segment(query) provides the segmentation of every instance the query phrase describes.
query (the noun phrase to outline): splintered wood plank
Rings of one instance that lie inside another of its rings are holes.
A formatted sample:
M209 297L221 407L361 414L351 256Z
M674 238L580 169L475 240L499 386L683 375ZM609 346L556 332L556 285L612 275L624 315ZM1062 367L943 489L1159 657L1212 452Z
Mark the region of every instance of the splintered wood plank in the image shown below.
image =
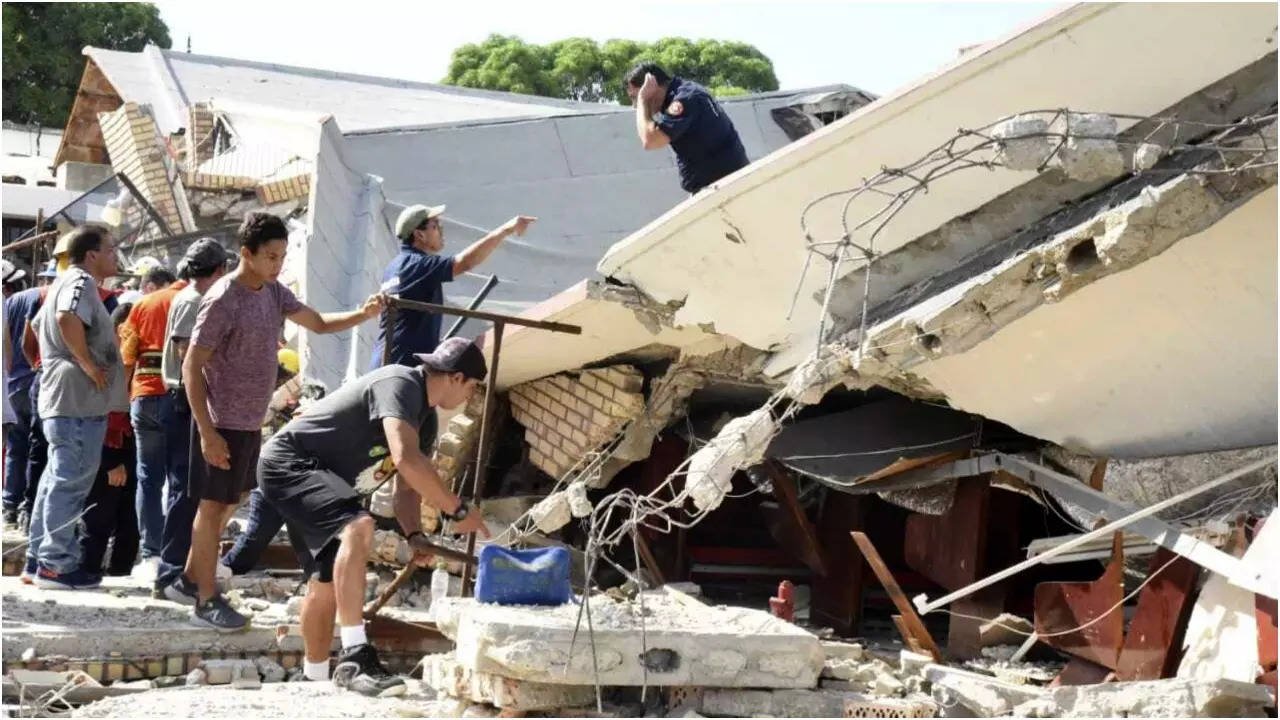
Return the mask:
M869 565L886 591L901 616L903 625L907 631L903 637L909 641L913 638L939 663L944 658L938 647L872 543L865 533L854 530L851 535Z
M817 575L824 576L828 575L828 564L816 529L809 520L798 500L794 477L775 460L766 460L762 466L770 479L774 497L779 503L779 515L788 528L782 533L785 537L793 538L798 547L788 548Z

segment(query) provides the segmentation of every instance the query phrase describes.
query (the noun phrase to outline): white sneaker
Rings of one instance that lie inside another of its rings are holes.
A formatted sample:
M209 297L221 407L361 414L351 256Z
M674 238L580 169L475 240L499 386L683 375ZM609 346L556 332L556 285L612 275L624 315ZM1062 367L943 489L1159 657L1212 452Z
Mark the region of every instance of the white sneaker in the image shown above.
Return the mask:
M154 584L157 578L160 559L159 557L149 557L142 560L134 566L131 572L131 577L147 583Z

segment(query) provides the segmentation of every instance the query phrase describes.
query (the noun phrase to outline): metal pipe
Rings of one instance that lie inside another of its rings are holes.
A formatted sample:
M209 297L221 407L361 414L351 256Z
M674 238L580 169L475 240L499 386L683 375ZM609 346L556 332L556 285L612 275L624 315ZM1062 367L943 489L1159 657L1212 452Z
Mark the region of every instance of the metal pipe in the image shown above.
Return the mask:
M467 310L475 310L482 303L489 293L498 282L497 275L490 275L484 285L472 300L468 303ZM466 317L459 317L444 335L441 340L447 339L456 335L467 319Z
M424 312L432 312L485 320L495 322L495 327L499 322L576 335L582 333L582 328L578 326L552 322L534 320L507 315L474 310L469 310L452 306L415 301L392 296L390 300L390 304L401 309L406 309Z
M1276 462L1276 456L1272 456L1237 469L1208 482L1126 516L1057 546L1041 554L1000 571L981 580L931 602L922 593L913 598L913 603L922 615L942 607L1053 557L1065 553L1090 541L1114 532L1136 521L1178 504L1194 496L1232 481Z
M491 426L494 421L492 408L499 365L502 341L506 322L497 319L493 326L494 340L491 365L486 386L474 477L471 496L476 501L474 511L479 513L479 502L486 480L488 464L488 456L492 449ZM463 571L462 590L464 596L471 592L471 566L466 566ZM467 556L475 556L476 534L471 532L468 537L466 552Z

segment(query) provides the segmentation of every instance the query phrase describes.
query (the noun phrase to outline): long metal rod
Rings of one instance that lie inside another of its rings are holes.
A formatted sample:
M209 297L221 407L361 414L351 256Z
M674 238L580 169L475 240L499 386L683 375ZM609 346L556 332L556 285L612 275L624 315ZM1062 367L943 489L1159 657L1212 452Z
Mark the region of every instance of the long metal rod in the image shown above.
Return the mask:
M1275 463L1277 458L1273 455L1237 469L1208 482L1107 524L1090 532L1057 546L1042 554L1007 568L970 585L930 602L924 594L917 595L913 601L920 614L926 614L1029 568L1042 563L1047 559L1063 554L1090 541L1121 529L1137 520L1148 517L1197 495L1230 482L1242 476ZM1274 589L1248 588L1270 596Z
M175 234L162 217L155 209L152 205L138 190L129 178L123 173L117 173L116 177L124 184L135 198L158 224L166 236L171 236Z
M471 495L476 502L475 512L479 513L478 504L487 476L488 456L492 449L491 426L496 420L493 416L493 406L496 382L498 374L502 341L505 329L505 322L499 319L493 325L494 343L482 414L474 477ZM471 584L472 578L471 565L464 567L462 579L462 591L464 596L471 592ZM466 552L467 556L475 556L476 534L471 532L468 536Z
M492 289L497 285L498 279L496 275L490 275L482 288L472 299L467 306L466 310L476 310L484 300ZM464 317L459 317L444 335L441 340L447 339L456 335L468 318Z
M6 252L16 251L30 246L39 244L58 237L59 234L57 230L45 232L23 240L19 240L3 246L2 251Z
M392 296L389 300L390 304L400 309L406 309L424 312L431 312L492 321L495 325L499 322L570 334L581 334L583 329L579 326L545 321L533 320L514 316L460 308L452 306L409 300Z
M1118 502L1076 479L1014 456L999 454L995 459L997 465L1005 471L1108 520L1130 515L1139 509L1135 506ZM1131 521L1131 531L1213 572L1232 577L1241 566L1240 560L1158 518L1149 517Z

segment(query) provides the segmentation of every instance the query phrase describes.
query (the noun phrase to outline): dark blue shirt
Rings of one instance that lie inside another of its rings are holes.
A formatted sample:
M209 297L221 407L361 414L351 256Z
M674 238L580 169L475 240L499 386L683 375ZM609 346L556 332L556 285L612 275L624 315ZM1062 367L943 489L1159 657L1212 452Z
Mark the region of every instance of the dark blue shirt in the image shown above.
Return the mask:
M732 122L725 111L702 85L675 76L669 85L662 108L654 119L657 126L667 135L676 154L682 188L689 193L693 193L745 166L749 163L742 143Z
M411 247L404 247L388 266L384 274L381 291L404 299L443 305L442 283L453 281L453 256L433 255ZM411 356L416 353L429 353L434 351L440 340L441 316L436 313L426 313L402 309L395 312L395 326L391 329L392 349L386 363L414 366L419 363ZM380 329L371 364L371 369L380 366L386 339L385 321Z
M34 373L21 350L24 331L28 316L33 314L40 304L39 288L31 288L13 294L3 300L3 306L5 329L8 334L11 345L12 357L12 366L7 378L6 393L11 393L21 388L23 383L29 383Z

